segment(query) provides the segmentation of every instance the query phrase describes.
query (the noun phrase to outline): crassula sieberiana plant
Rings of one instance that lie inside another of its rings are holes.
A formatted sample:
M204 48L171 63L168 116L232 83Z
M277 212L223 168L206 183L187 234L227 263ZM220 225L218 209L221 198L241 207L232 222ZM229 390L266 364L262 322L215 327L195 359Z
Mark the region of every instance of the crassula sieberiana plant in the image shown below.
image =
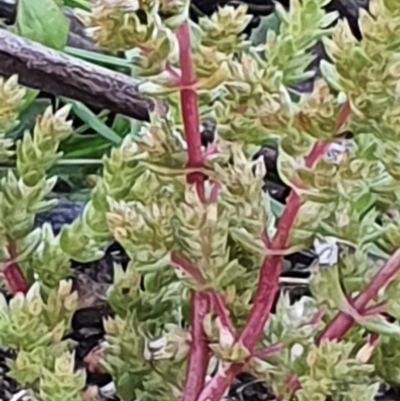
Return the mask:
M249 22L245 6L227 6L196 24L189 21L187 0L97 0L90 11L77 13L98 45L109 51L126 53L142 94L155 99L150 119L137 135L129 135L104 160L104 167L81 217L55 237L49 225L32 231L34 213L53 206L45 199L55 181L45 174L58 157L57 144L72 132L65 109L46 113L16 146L17 172L9 172L1 181L0 204L0 240L4 277L15 298L1 302L0 343L17 350L17 359L11 363L11 375L31 389L38 400L81 400L85 374L73 369L71 344L63 339L77 303L69 282L69 257L82 261L95 260L110 240L119 241L131 259L126 270L116 264L108 300L116 315L105 320L104 368L112 375L120 400L220 401L235 377L243 369L269 384L279 400L373 400L382 381L399 384L400 306L397 299L400 288L399 146L400 4L397 0L370 0L369 12L360 11L361 42L355 39L346 21L336 21L337 14L323 12L328 0L291 0L290 12L277 5L279 32L268 31L264 46L255 48L240 34ZM318 255L309 284L313 295L291 305L287 296L281 295L273 315L271 311L276 294L283 256L314 246ZM261 159L253 160L260 146L273 140L279 144L278 173L292 191L280 215L273 213L270 197L262 191L265 168ZM9 157L12 145L5 135L14 124L25 95L14 78L1 82L1 156ZM292 86L309 78L310 48L321 40L331 60L320 63L322 77L315 80L313 93L299 95L291 90ZM215 140L205 149L201 146L199 127L204 118L216 122Z
M0 79L0 118L1 122L0 141L0 158L7 158L15 153L17 161L16 171L9 170L1 176L0 193L0 250L1 270L12 299L8 302L3 294L0 298L0 344L17 350L17 358L10 363L10 376L32 390L38 400L64 400L67 395L78 401L85 384L85 373L74 369L73 343L63 339L70 329L71 319L77 307L78 298L76 293L72 292L72 282L67 280L70 275L70 256L63 252L60 246L59 238L55 237L50 226L46 225L41 229L33 229L35 215L54 206L54 200L47 199L55 184L55 177L48 178L46 174L61 155L58 151L59 143L72 133L71 122L67 120L69 109L68 105L55 113L50 108L38 119L32 133L26 132L21 140L13 148L13 142L7 138L7 132L17 126L19 113L30 96L27 90L18 85L17 77L13 76L7 80Z

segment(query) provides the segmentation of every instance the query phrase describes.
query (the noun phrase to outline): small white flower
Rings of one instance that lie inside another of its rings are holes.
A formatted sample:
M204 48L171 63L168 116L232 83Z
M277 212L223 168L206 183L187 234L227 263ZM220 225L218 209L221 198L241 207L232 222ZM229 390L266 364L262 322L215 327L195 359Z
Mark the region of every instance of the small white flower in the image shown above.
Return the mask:
M300 344L294 344L291 349L290 352L290 358L293 360L298 358L302 356L304 352L304 347Z

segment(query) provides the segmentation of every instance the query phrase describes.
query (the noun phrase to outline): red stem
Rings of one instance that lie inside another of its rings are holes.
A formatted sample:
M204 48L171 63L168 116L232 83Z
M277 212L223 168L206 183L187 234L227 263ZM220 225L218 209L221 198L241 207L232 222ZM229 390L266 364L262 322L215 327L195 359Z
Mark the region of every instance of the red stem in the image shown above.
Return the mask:
M209 355L208 348L207 339L204 334L203 329L203 322L209 310L209 299L204 293L192 291L191 298L191 336L192 336L185 384L182 397L182 401L193 401L197 399L204 385L208 364Z
M6 265L3 272L4 277L11 293L14 295L19 292L26 293L29 288L28 284L19 266L15 261L16 257L16 252L15 245L14 241L9 239L9 244L8 249L10 256L10 261Z
M203 162L201 139L199 131L200 123L198 112L198 102L196 90L191 88L196 83L196 79L192 61L189 24L185 22L177 28L176 33L179 44L179 57L181 72L181 79L180 102L188 154L188 162L187 166L192 168L201 167ZM204 200L204 175L200 173L193 173L188 176L188 183L195 183L200 198Z
M292 394L296 393L301 387L301 385L297 376L293 374L291 374L287 382L287 386L292 392Z
M177 28L176 33L177 39L179 43L179 59L181 72L180 91L180 99L181 111L184 128L184 133L187 145L188 160L187 167L192 168L203 166L203 160L201 140L199 129L200 124L198 110L198 103L197 94L193 87L196 81L195 73L192 62L190 32L188 22L186 22ZM209 298L207 293L192 291L191 298L191 341L188 364L185 383L183 391L182 401L196 401L203 388L207 371L209 359L209 352L207 340L203 328L203 322L205 317L209 310ZM195 184L199 198L205 202L204 175L200 173L193 173L188 175L187 180L189 184ZM199 272L197 268L192 268L191 273ZM191 268L187 264L185 268Z
M376 297L380 289L389 283L400 271L400 250L397 250L390 258L387 262L376 274L362 292L358 295L354 301L354 308L359 311L363 310L367 307L368 303ZM319 343L323 340L330 340L341 339L351 328L354 323L354 320L343 312L341 312L332 320L318 338L317 343Z
M292 395L296 393L301 387L301 385L299 381L297 376L293 374L291 374L286 382L286 384L287 388L291 390L291 393ZM283 401L283 399L281 397L277 397L275 401Z
M236 337L235 330L229 316L229 313L220 294L212 290L206 290L210 298L211 304L213 306L214 310L219 317L222 325L228 329L231 333L233 337ZM205 281L196 267L190 262L178 254L173 252L171 255L171 261L173 265L177 266L177 268L183 270L186 274L195 279L197 283L201 286L205 286Z
M282 255L266 257L261 268L259 283L256 292L253 305L244 328L240 334L239 339L247 349L252 349L257 343L268 318L279 286L279 280L282 264ZM287 205L279 222L277 234L272 243L272 249L280 249L285 246L288 236L290 228L293 224L297 214L300 204L300 198L292 191L288 199Z
M284 349L284 345L281 343L275 343L277 344L273 344L261 349L257 350L254 351L252 355L254 357L260 358L264 358L274 354Z
M261 268L259 280L251 312L244 328L239 337L239 340L247 349L252 350L261 336L262 332L270 313L275 297L278 285L283 259L282 255L276 255L274 256L266 257ZM301 204L300 197L292 190L283 213L279 220L276 236L272 239L271 249L281 249L285 247L292 227ZM218 372L205 387L197 401L219 401L234 378L241 371L242 364L233 364L224 372ZM305 161L306 167L312 167L315 162L323 155L328 145L328 142L317 142L310 154Z
M17 263L12 262L14 263L10 263L3 273L5 279L9 287L10 291L13 295L20 292L26 294L29 288L23 275Z
M193 88L196 82L192 61L190 41L190 30L187 22L177 28L176 34L179 44L179 58L181 71L180 94L181 109L188 152L188 167L201 167L203 160L199 130L199 118L196 92ZM249 349L253 349L259 338L270 312L277 289L282 263L282 256L273 256L265 259L260 274L259 282L250 316L240 336L239 340ZM184 401L195 401L197 395L201 390L208 358L207 343L195 344L194 335L190 352L188 374L183 397ZM277 234L272 243L274 249L282 249L286 244L288 237L301 203L299 196L292 191L282 217L279 222ZM243 364L233 364L226 373L218 373L200 394L199 401L216 401L221 398L236 374L240 372ZM188 182L196 185L200 199L205 200L204 187L204 175L197 173L192 173L188 178ZM317 143L306 161L306 166L311 167L324 151L327 145L326 143ZM201 294L192 294L192 331L196 330L194 322L198 320L196 303ZM350 109L343 113L347 118Z
M363 316L370 316L378 314L383 314L384 316L387 312L386 302L382 302L378 304L369 308L368 308L364 311L362 313Z
M227 388L236 376L241 372L243 368L243 364L239 363L233 363L230 367L224 374L219 374L215 375L211 381L207 384L197 401L219 401L223 396ZM261 358L266 357L278 352L283 349L283 344L277 343L263 349L258 350L254 352L253 356Z
M323 308L320 308L317 313L314 315L310 321L310 324L316 324L320 322L323 318L326 312L327 311Z
M200 285L205 285L205 282L201 274L197 268L191 263L177 253L173 252L171 255L171 263L176 266L180 269L184 271L187 275L191 277Z
M212 305L217 315L220 319L221 324L230 331L231 335L235 338L236 338L236 334L235 329L229 316L229 311L228 311L222 298L219 294L214 291L211 291L210 294Z
M221 373L217 373L207 384L196 401L217 401L221 400L228 387L232 382L237 375L242 371L243 364L239 363L233 363L225 372Z
M253 306L246 324L239 338L247 349L252 349L258 341L264 327L269 316L275 297L278 288L283 258L281 254L265 258L260 275L259 282L254 300ZM279 221L276 235L273 239L271 246L272 249L283 249L286 245L289 237L290 231L294 223L301 204L301 199L293 190L288 199L287 204ZM309 155L305 161L305 166L310 167L323 155L328 145L326 142L317 142Z

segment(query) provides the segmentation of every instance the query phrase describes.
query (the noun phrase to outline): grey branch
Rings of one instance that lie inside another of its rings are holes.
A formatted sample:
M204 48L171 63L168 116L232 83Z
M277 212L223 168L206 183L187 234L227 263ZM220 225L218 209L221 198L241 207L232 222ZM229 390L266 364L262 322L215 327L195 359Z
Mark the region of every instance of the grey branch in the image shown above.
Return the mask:
M107 110L140 120L147 120L149 112L153 107L153 102L139 95L138 90L138 82L127 76L66 55L48 48L37 43L20 37L6 30L0 30L0 76L8 77L14 74L18 74L20 83L28 87L34 88L56 96L61 96L82 102L95 108Z

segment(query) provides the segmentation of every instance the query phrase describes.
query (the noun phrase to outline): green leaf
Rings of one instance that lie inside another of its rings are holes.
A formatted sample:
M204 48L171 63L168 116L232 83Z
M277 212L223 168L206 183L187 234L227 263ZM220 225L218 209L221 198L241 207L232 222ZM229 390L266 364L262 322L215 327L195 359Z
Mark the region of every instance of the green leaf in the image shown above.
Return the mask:
M126 400L135 399L136 397L136 391L140 384L138 379L138 375L136 375L133 373L127 372L123 374L122 375L117 383L118 394L122 399Z
M271 211L275 217L280 217L283 212L284 208L284 205L272 198L269 199Z
M139 120L131 119L130 130L130 134L135 136L139 134L140 131L144 124L144 122Z
M123 137L130 133L131 127L131 123L130 119L126 117L121 115L117 115L114 120L112 125L111 128L114 132L122 138ZM135 121L137 120L132 120Z
M98 136L90 135L80 136L76 135L61 144L60 148L64 155L63 159L84 159L88 158L90 159L101 158L107 150L109 150L112 144L108 141L102 137Z
M391 323L386 320L383 316L379 315L371 316L360 318L362 319L357 319L357 323L364 328L370 332L373 332L378 334L391 336L395 336L400 338L400 327L398 323Z
M336 69L334 65L330 63L325 60L321 60L320 64L320 68L322 75L325 79L332 87L334 89L338 91L342 90L341 89L341 86L338 77Z
M63 0L64 7L65 6L73 8L79 8L84 10L89 11L92 9L92 4L90 1L86 0Z
M250 38L253 45L265 44L267 31L271 30L277 33L279 31L280 21L276 13L269 14L271 15L262 17L259 25L257 28L253 29Z
M191 44L193 49L198 49L199 45L200 47L202 37L202 33L201 29L198 24L194 23L193 21L189 20L190 31L191 35ZM191 7L196 6L193 4L191 4Z
M38 99L32 103L20 114L19 118L20 122L17 127L8 133L7 136L15 140L22 138L24 132L27 130L31 131L35 124L37 117L43 114L48 106L51 104L49 99Z
M57 4L55 0L18 0L17 17L15 28L15 33L19 35L42 44L48 47L58 50L62 50L66 46L69 30L69 21L63 14L61 9Z
M80 102L75 101L71 101L72 105L72 111L83 121L100 135L106 139L110 142L115 145L119 145L121 142L121 138L111 129L98 118L90 109Z
M20 110L21 112L25 110L34 103L37 98L38 94L39 96L40 91L35 89L27 88L27 91L24 102Z
M121 69L129 73L132 69L131 65L127 60L120 58L91 51L69 47L67 46L64 50L65 53L70 55L84 60L90 62L109 68L121 70Z
M360 196L354 203L354 209L360 214L370 209L375 203L377 197L373 194L371 192L367 192Z

